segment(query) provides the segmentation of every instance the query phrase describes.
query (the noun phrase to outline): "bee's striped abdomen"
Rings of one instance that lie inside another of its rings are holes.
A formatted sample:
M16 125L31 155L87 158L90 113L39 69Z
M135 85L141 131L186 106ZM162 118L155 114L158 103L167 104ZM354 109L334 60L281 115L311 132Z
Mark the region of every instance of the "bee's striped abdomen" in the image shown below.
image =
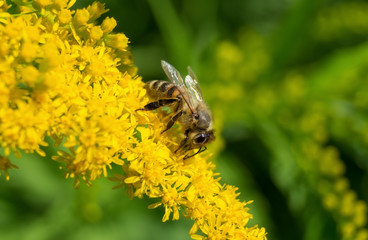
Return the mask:
M172 98L173 95L175 91L178 91L176 86L172 86L174 87L170 87L167 92L167 96L170 98Z
M180 92L177 87L173 83L162 80L154 80L149 82L147 82L145 87L149 96L153 98L176 98L180 93Z

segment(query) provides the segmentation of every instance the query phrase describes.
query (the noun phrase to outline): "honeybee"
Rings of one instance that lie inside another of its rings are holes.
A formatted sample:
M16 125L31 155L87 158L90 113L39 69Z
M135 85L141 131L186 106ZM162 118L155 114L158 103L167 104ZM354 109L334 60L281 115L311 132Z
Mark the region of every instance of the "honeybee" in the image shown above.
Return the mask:
M187 155L183 158L186 159L192 157L199 153L203 152L207 149L206 144L214 140L215 139L213 125L212 114L208 107L204 101L200 87L197 78L191 68L188 67L188 73L183 82L183 79L178 71L171 65L162 59L161 64L163 69L170 81L170 82L162 80L154 80L146 83L145 88L149 97L156 100L137 110L150 111L161 107L170 105L172 110L172 116L166 127L162 132L163 133L170 129L176 121L179 121L185 130L184 133L185 137L181 142L175 153L182 149L187 151L193 149L198 149L198 151L192 155Z

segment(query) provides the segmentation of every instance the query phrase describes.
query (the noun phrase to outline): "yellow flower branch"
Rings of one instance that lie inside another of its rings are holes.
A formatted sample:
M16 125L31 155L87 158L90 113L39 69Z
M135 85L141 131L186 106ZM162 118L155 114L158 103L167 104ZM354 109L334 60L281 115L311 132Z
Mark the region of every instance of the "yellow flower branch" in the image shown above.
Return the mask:
M237 188L219 182L219 177L214 171L215 165L209 161L209 156L197 156L184 161L183 156L174 154L174 150L177 146L178 135L173 131L165 135L159 133L165 128L161 117L154 113L134 111L148 102L141 78L136 75L137 69L133 63L131 54L128 49L128 39L123 33L112 33L117 22L112 18L106 17L100 26L94 21L107 11L104 4L96 2L85 8L74 11L70 10L75 1L59 0L50 1L36 0L27 5L17 1L20 13L7 15L8 7L5 1L0 1L0 15L4 16L0 23L0 142L3 149L0 159L0 168L9 179L8 169L16 167L7 158L12 151L20 157L20 150L45 156L42 146L46 146L45 137L50 136L61 148L53 159L62 162L66 177L75 178L75 187L79 186L81 179L88 184L100 176L107 177L107 170L116 164L122 167L123 173L111 179L128 186L131 197L147 197L157 199L157 203L150 205L149 208L164 207L165 211L162 221L179 219L180 213L195 222L189 233L193 239L266 239L265 228L247 227L248 221L253 217L248 212L248 202L239 202Z

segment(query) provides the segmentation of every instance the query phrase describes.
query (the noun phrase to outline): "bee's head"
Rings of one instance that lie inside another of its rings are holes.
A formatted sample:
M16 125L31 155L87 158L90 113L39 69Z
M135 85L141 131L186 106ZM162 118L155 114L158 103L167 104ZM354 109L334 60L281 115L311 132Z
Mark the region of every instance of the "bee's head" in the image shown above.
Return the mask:
M196 132L191 135L191 140L190 145L191 143L191 148L199 148L205 145L210 142L212 142L215 138L213 129L209 131L206 131Z

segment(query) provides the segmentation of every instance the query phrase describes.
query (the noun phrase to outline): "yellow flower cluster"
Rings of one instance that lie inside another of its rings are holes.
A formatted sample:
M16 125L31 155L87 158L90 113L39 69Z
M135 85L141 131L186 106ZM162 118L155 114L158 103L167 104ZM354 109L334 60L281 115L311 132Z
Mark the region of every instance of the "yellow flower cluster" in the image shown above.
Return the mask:
M303 149L304 153L308 153L310 156L309 170L319 171L320 175L317 184L317 189L322 199L323 206L328 210L332 212L335 218L344 239L353 239L362 240L368 238L368 231L365 227L367 223L367 203L358 199L356 194L350 187L349 180L344 176L345 170L345 166L339 158L338 150L335 148L330 146L324 148L312 141L307 141L303 143Z
M168 221L171 215L173 220L178 220L180 210L184 210L184 216L195 221L190 233L193 239L266 239L265 229L251 228L244 228L252 215L247 212L249 210L245 206L251 202L244 203L237 200L237 188L230 186L220 184L216 173L212 172L215 166L204 157L197 156L183 161L183 156L174 156L172 150L176 148L167 147L175 145L171 140L173 136L165 137L160 135L160 131L164 130L164 126L157 117L156 123L153 115L150 119L150 124L159 124L160 128L142 127L138 127L139 136L127 159L129 164L123 167L127 176L117 176L111 179L128 185L131 197L137 197L141 198L145 195L151 198L160 198L160 201L149 206L149 208L155 208L162 205L166 211L161 221ZM206 237L196 234L199 230L207 236Z
M366 2L354 1L350 1L348 2L337 2L331 5L327 8L323 8L318 14L316 18L315 26L313 29L313 33L316 40L323 41L327 42L336 41L336 39L349 39L355 36L367 36L368 28L368 19L366 13L368 10L368 5Z
M69 9L75 1L61 0L35 0L31 2L17 1L19 13L12 15L5 1L0 1L0 140L3 150L0 159L0 169L8 176L8 169L14 167L7 158L12 151L20 157L20 150L45 155L40 147L48 145L44 140L47 135L52 138L60 149L54 159L63 162L67 177L74 178L77 188L81 179L88 183L101 176L107 176L107 170L114 164L121 166L125 174L112 178L129 187L131 196L157 198L157 202L149 207L154 208L161 205L166 209L162 221L179 219L180 212L195 222L190 232L193 239L237 239L266 240L265 228L245 227L252 215L248 213L247 203L239 201L237 188L219 183L220 178L213 172L214 166L207 157L197 156L184 161L183 156L174 154L173 150L177 147L179 135L173 130L167 134L160 134L164 127L163 114L135 111L149 101L145 94L144 84L136 74L136 69L133 63L131 53L127 50L128 40L124 34L112 34L116 21L112 18L105 18L100 26L94 21L107 11L102 3L95 2L86 8L73 11Z
M312 192L320 194L322 204L334 217L343 239L355 239L359 240L368 239L367 221L368 211L367 202L359 199L356 192L351 188L349 181L345 174L346 167L340 156L337 148L329 145L329 138L333 138L334 130L330 126L335 123L341 137L347 139L353 135L361 139L366 136L362 132L362 126L367 127L359 121L358 130L349 130L349 126L352 116L344 120L324 97L326 96L353 100L343 95L352 96L356 91L351 82L362 82L359 88L366 92L365 78L354 74L356 65L353 70L347 69L348 81L343 81L343 74L338 73L341 92L335 97L331 93L313 89L312 79L308 79L308 75L297 69L289 70L282 79L264 79L261 71L268 72L270 55L265 44L265 39L255 35L251 30L241 34L239 44L226 41L219 45L217 53L217 67L222 82L216 84L217 91L236 92L236 101L227 97L217 96L221 109L232 109L224 114L228 117L225 121L233 121L232 115L238 114L235 119L242 118L246 123L259 131L258 133L268 146L278 164L285 167L278 169L288 172L298 173L309 177L305 179ZM291 187L287 191L293 192L294 180L293 176L289 175L280 185ZM328 91L330 87L325 76L317 82L325 85ZM363 98L365 102L359 101L360 106L366 110L366 93ZM331 80L331 86L336 84L336 74ZM363 61L362 69L366 69L366 54ZM251 74L242 68L250 66ZM244 103L248 104L245 112L243 108ZM280 171L274 174L286 174ZM316 91L322 96L317 96ZM233 81L237 79L242 81Z
M20 149L26 152L36 152L43 156L45 155L40 147L48 145L44 140L45 136L51 136L58 144L65 137L64 147L69 149L61 153L56 159L65 162L68 176L76 177L76 185L79 185L79 177L87 181L93 180L102 174L106 175L106 167L110 167L111 163L120 163L117 152L126 152L128 135L126 131L132 131L130 111L140 105L140 99L144 93L142 89L143 83L134 77L136 71L131 60L130 53L126 51L128 40L124 34L110 34L117 22L109 18L104 20L102 27L94 24L94 20L106 11L104 5L96 2L87 8L74 12L68 9L74 2L61 1L34 1L20 6L20 16L14 17L7 12L8 7L5 1L1 2L2 16L0 28L0 79L1 98L0 107L0 141L6 158L11 150L18 153ZM118 68L123 60L128 72L122 73ZM128 97L130 103L124 104Z
M316 181L316 188L321 197L322 203L327 210L331 211L336 221L344 239L351 239L362 240L368 238L368 231L366 227L368 211L366 202L358 199L355 191L351 189L349 181L345 176L346 167L339 155L338 149L333 146L325 146L328 140L330 134L327 126L330 120L329 111L329 107L319 102L310 101L300 118L295 119L295 127L300 130L303 139L301 142L297 141L297 146L300 150L301 155L306 156L297 163L306 171L312 171L316 173L316 178L312 181ZM305 79L296 73L288 77L289 83L283 86L292 91L288 93L294 96L292 102L296 99L305 97L305 93L302 93Z
M310 100L303 108L303 113L298 117L293 119L293 123L284 119L279 119L280 123L285 120L284 124L291 126L294 130L298 129L300 140L294 142L294 146L302 157L296 161L304 172L313 172L312 186L320 195L322 204L334 217L343 238L347 240L350 239L362 240L368 238L368 231L366 227L368 210L366 202L358 199L355 191L351 189L349 181L345 175L346 166L339 155L339 151L336 147L327 145L330 134L328 124L331 120L329 105L318 101ZM292 106L287 112L302 103L306 103L306 81L305 77L297 73L291 73L286 77L282 92L285 92L286 103ZM291 116L291 113L282 113L285 115Z

